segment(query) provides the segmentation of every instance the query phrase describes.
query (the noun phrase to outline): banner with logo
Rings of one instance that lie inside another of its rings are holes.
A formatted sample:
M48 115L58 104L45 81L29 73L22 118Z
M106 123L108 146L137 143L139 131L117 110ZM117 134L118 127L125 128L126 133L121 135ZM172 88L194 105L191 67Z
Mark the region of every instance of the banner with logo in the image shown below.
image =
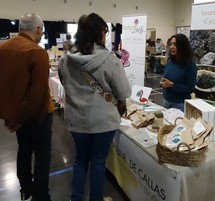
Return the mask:
M131 201L180 201L181 184L182 176L174 170L167 169L160 165L148 154L124 134L119 132L115 136L112 145L107 161L106 165L108 169L115 177L119 185L123 190Z
M194 52L195 60L198 67L197 75L197 79L196 83L195 90L196 97L205 99L209 100L211 104L215 105L215 2L213 3L193 4L192 9L192 16L190 36L190 43L192 48Z
M133 84L137 85L144 86L144 79L145 63L145 59L146 37L146 28L147 16L145 15L133 15L131 16L124 16L122 19L122 41L121 60L124 67L127 75L131 84L133 85Z
M215 3L208 3L206 4L193 4L192 9L192 15L191 26L191 30L206 30L215 29Z
M112 33L111 35L112 31L112 28L111 23L107 23L108 29L109 31L106 36L106 41L105 45L107 49L111 52L112 50L112 37L111 39Z

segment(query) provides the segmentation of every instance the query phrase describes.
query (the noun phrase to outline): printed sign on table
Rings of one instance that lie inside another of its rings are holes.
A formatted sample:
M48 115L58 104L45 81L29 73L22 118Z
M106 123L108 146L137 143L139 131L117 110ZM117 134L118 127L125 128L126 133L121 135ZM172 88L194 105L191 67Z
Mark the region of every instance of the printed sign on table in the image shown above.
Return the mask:
M173 170L168 170L159 164L143 150L129 139L128 137L123 134L119 132L115 136L106 164L108 169L116 178L120 186L129 198L132 201L180 201L181 183L181 175Z
M152 88L140 86L138 85L133 85L132 88L132 94L130 98L135 101L140 102L147 102L149 98Z

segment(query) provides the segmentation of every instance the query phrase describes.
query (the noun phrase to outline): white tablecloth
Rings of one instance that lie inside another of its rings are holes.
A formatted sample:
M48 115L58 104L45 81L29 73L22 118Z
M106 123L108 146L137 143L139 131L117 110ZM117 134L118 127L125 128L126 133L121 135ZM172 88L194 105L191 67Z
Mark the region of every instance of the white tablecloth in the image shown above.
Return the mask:
M65 100L65 96L64 89L60 81L58 76L54 76L56 77L51 77L49 80L50 93L53 99L59 104L60 104L61 107L64 107Z
M215 194L214 190L215 178L215 142L211 142L208 149L206 161L199 167L185 167L168 164L159 165L156 151L156 146L145 148L135 141L133 137L141 134L137 129L124 125L116 135L113 142L109 156L108 155L107 166L108 170L115 176L119 184L131 201L198 201L215 201Z
M52 78L50 77L54 77L58 76L58 71L56 70L52 70L50 67L49 72L49 77Z

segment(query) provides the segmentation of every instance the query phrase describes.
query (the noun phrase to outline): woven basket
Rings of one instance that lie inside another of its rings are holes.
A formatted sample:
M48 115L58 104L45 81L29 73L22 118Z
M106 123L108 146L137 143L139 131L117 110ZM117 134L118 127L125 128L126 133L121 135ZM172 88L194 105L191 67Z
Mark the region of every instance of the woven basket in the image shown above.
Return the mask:
M161 128L158 133L158 143L156 147L156 151L158 156L159 162L161 164L166 163L183 166L196 167L200 165L205 159L205 153L207 150L207 146L199 150L193 151L192 152L190 148L187 144L183 143L178 144L177 149L178 150L174 150L170 149L165 146L161 145L160 142L162 142L163 137L171 131L175 126L173 125L163 125L165 126ZM187 151L179 151L180 145L187 146L189 150Z

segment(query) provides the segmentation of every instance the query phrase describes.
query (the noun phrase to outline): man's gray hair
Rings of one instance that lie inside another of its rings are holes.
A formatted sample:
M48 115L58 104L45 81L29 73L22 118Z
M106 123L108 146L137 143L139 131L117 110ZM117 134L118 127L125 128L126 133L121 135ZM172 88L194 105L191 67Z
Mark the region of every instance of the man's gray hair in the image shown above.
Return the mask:
M25 31L32 31L36 30L37 27L41 27L43 26L43 22L40 16L37 15L33 13L27 13L22 16L21 17L19 21L19 30L20 32Z

